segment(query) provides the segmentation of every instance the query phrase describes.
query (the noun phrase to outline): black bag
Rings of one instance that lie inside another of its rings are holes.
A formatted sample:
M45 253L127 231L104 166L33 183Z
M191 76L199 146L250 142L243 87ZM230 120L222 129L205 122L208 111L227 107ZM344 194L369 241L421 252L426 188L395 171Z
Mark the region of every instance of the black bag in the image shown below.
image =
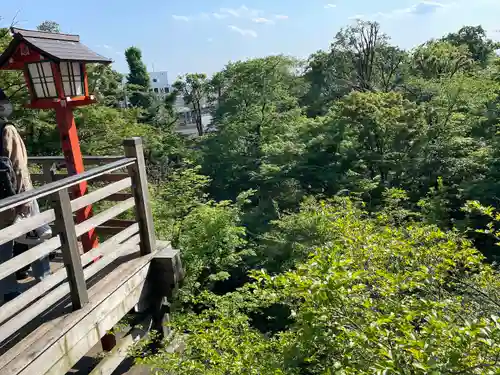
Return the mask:
M9 123L5 123L0 128L1 132L0 143L0 199L4 199L13 196L17 194L17 177L15 172L11 161L9 157L4 156L3 149L3 134L5 126L13 124Z

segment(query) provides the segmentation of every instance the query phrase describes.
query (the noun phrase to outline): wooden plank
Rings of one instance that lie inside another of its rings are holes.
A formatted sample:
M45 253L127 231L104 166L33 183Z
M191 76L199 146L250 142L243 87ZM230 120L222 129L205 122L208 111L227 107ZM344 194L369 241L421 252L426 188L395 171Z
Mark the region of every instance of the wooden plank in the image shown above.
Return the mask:
M57 249L61 246L61 242L59 236L56 236L36 246L17 256L12 258L4 263L0 264L0 280L24 267L45 256L49 254L53 251Z
M127 177L129 175L122 173L112 173L96 177L88 181L89 185L95 182L115 182ZM31 174L31 178L33 182L42 184L47 182L47 177L42 174ZM61 181L71 176L67 174L52 174L52 181Z
M132 182L130 176L92 192L88 193L86 195L71 201L71 207L73 212L86 207L99 201L131 186Z
M113 371L128 357L128 351L132 346L149 333L152 325L152 316L148 315L141 323L130 330L128 334L119 341L116 346L93 370L89 375L112 375Z
M133 197L134 196L130 193L115 193L117 194L113 194L103 199L103 200L108 201L117 202L126 200L131 197Z
M17 238L22 235L42 226L42 225L50 223L55 220L55 211L51 209L26 219L0 230L0 244L3 244L7 242Z
M83 357L95 344L99 339L100 333L108 331L122 319L130 310L130 308L139 297L141 291L144 287L144 282L141 282L128 296L124 297L122 302L98 321L93 322L94 329L89 330L87 334L65 353L59 353L63 355L51 369L42 375L58 375L63 374L70 370L77 361L77 358ZM106 358L102 360L103 365L97 373L100 374L111 374L112 370L108 372L115 364L117 366L124 360L116 355L110 358L113 361L106 361ZM130 341L129 347L139 339L138 334L134 331L136 340L126 340L126 344ZM126 357L126 348L122 342L122 349L119 353ZM36 374L24 371L20 374ZM127 335L128 337L132 338L135 336ZM81 329L83 330L86 328L82 326Z
M121 231L122 231L122 228L116 227L99 226L95 228L96 231L99 236L110 236L115 235Z
M106 319L118 305L120 319L132 308L140 294L149 270L149 263L150 257L142 257L127 263L131 263L128 274L123 274L118 283L106 284L103 280L93 287L103 290L94 296L90 303L83 308L69 315L53 329L41 340L30 347L26 352L22 353L0 371L0 375L38 375L45 374L82 339L92 331L97 330L100 337L117 322L110 318ZM138 294L129 300L125 297L130 295L133 290ZM79 360L79 358L68 359L71 366ZM95 326L100 322L100 327Z
M97 257L103 256L110 255L118 251L119 247L118 245L125 241L127 241L134 238L138 241L140 239L137 235L139 230L138 224L136 223L129 227L115 235L115 236L107 240L103 243L97 248L92 250L87 253L83 254L81 258L82 262L85 266L91 263ZM135 239L132 243L136 243Z
M37 173L33 173L29 175L33 183L42 184L46 183L46 179L44 175L44 174Z
M111 227L119 229L122 228L126 228L133 224L138 223L134 220L118 219L111 219L99 225L99 227ZM75 220L75 215L74 218Z
M45 183L49 183L53 181L54 171L52 167L53 167L53 163L51 162L44 162L42 165L42 169L44 180Z
M89 180L88 179L88 183L99 182L116 182L128 177L128 174L122 173L108 173L110 174L105 174L98 176L95 177ZM54 174L53 176L53 180L55 181L59 181L64 180L64 179L69 177L71 175L65 174ZM40 175L35 175L37 179L38 179Z
M2 323L56 286L65 281L67 276L65 267L57 271L29 289L16 298L0 307L0 323ZM92 262L96 257L106 256L109 252L117 249L119 244L125 241L138 233L138 224L135 224L120 232L104 242L97 248L91 250L90 252L83 254L81 258L82 266L85 266Z
M3 355L1 356L0 369L3 369L6 365L19 356L31 349L40 342L41 338L47 334L53 329L61 326L62 323L67 320L70 314L66 314L55 318L48 322L42 324L42 326L37 329ZM94 286L89 289L89 294L90 304L94 303L97 295L107 289L111 294L113 286L117 284L117 280L121 279L128 274L134 265L130 262L128 262L118 266L117 271L106 275L100 282L103 288L97 288ZM138 251L138 245L133 249L128 251ZM75 314L82 310L77 311L71 314Z
M1 343L26 324L38 316L50 307L66 296L70 292L69 285L70 284L64 283L37 301L27 309L19 313L15 318L8 321L0 327L0 341ZM86 280L93 276L114 261L120 256L135 248L139 241L139 235L136 235L121 245L116 247L115 251L108 254L92 265L84 270L84 276Z
M1 200L0 201L0 213L5 211L36 199L50 195L60 190L80 184L82 182L87 181L123 168L135 163L135 158L126 158L116 162L95 168L85 172L68 177L66 179L46 184L36 189L29 190L20 194Z
M120 160L124 158L124 156L83 156L83 161L85 165L98 165L105 164L113 162ZM28 158L28 163L32 164L55 163L60 163L65 165L65 161L63 156L36 156Z
M136 208L136 218L139 225L141 237L141 254L146 255L156 250L155 240L156 241L153 218L151 209L146 170L142 138L137 137L130 139L126 139L124 142L125 156L136 159L136 162L132 164L128 167L129 174L132 179L133 188L132 190L135 198Z
M102 224L103 226L114 227L122 228L127 227L133 224L134 223L136 223L137 222L133 220L115 219L111 219Z
M81 236L81 235L98 226L115 217L129 209L134 207L135 203L134 198L129 198L129 199L114 206L96 215L77 225L76 226L76 230L77 236Z
M70 293L72 304L74 310L81 309L88 301L88 295L83 271L83 267L80 258L77 236L73 219L71 203L68 191L65 189L58 192L54 200L54 208L57 218L55 223L56 233L59 233L61 244L61 249L70 289Z
M184 277L184 273L180 256L180 251L172 248L168 242L167 244L163 244L163 248L157 252L155 256L152 260L151 269L151 273L152 289L156 296L163 297L167 297L170 301L175 291L177 290Z

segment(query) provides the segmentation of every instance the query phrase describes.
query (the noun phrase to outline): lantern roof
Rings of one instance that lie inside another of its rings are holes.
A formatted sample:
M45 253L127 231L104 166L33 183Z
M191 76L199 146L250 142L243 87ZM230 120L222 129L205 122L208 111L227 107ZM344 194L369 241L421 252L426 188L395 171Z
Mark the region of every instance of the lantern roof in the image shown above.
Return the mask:
M16 52L21 44L25 44L39 53L41 57L55 62L66 61L73 61L89 63L97 63L110 64L112 60L96 53L80 42L80 37L77 35L64 34L11 28L13 39L5 51L0 57L0 69L5 68L11 58Z

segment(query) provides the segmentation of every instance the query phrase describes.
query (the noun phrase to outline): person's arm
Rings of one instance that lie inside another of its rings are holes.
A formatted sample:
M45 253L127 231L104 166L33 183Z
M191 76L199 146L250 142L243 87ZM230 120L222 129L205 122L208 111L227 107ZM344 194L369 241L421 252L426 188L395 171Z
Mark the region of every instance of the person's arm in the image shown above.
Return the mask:
M24 182L23 170L27 168L27 162L23 144L20 144L22 141L15 127L11 125L7 125L4 129L3 134L3 154L10 159L15 173L17 182L16 191L18 194L24 191L25 187L23 184ZM20 206L15 210L19 213L23 213L28 214L30 209L30 203Z

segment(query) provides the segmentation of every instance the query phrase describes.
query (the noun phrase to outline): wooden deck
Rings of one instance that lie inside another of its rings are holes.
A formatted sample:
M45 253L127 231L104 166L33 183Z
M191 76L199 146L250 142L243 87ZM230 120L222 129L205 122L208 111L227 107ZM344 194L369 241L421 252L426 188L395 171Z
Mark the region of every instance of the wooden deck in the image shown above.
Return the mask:
M86 158L86 163L99 165L79 175L70 176L60 173L62 159L58 158L34 158L31 162L43 165L42 173L33 177L42 184L34 190L0 201L0 213L36 199L48 201L47 209L35 216L0 230L0 244L6 243L44 224L53 225L54 237L0 265L0 280L37 260L56 251L60 258L51 264L52 274L38 283L26 283L20 296L0 306L0 375L21 375L65 374L92 350L95 358L96 344L127 315L132 321L128 330L120 335L117 344L90 373L95 374L111 374L126 358L127 349L152 328L162 332L162 324L168 303L182 276L179 252L171 248L169 243L156 241L149 200L147 180L141 140L137 138L124 141L125 157L97 158ZM84 254L77 238L95 228L99 234L99 246ZM91 205L97 206L102 201L110 202L84 222L74 223L74 213ZM71 200L71 188L84 182L98 186L82 197ZM125 219L121 218L129 211L134 212Z

